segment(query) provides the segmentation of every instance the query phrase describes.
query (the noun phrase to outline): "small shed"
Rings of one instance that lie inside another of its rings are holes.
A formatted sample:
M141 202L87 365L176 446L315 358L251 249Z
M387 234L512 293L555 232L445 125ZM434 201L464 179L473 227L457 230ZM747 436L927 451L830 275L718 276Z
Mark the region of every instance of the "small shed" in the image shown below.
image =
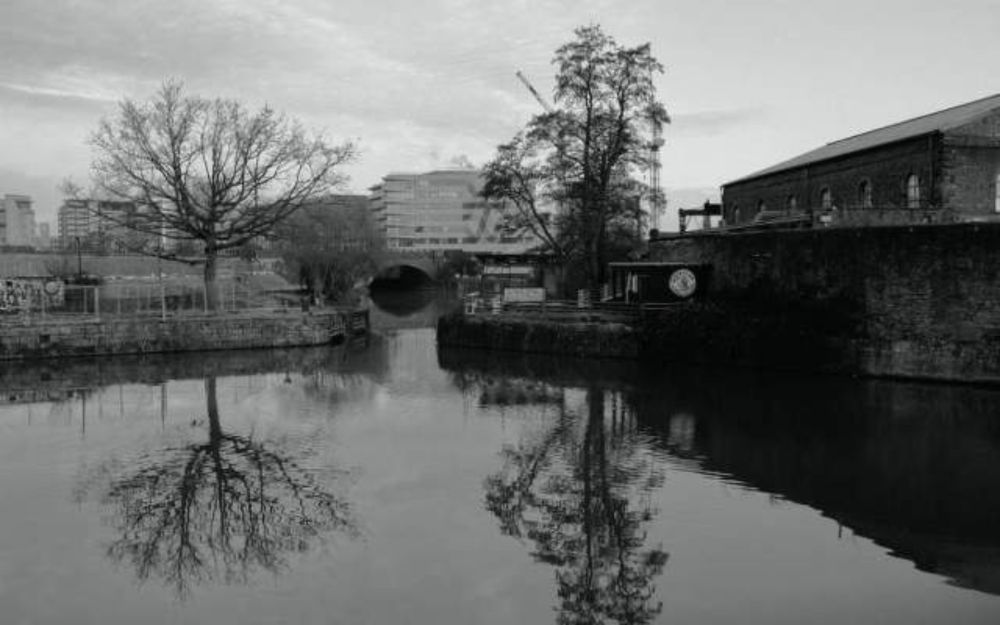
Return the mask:
M710 273L710 266L705 264L676 262L609 262L610 292L605 294L607 300L631 303L662 303L677 302L700 297L705 293Z

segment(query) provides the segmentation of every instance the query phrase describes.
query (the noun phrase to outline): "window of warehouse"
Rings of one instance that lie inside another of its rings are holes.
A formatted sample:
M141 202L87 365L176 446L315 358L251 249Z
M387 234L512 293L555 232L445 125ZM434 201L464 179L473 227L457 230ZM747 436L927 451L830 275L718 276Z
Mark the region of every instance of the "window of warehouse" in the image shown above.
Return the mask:
M916 174L910 173L906 180L906 204L907 208L912 209L919 208L921 200L920 195L920 183L919 178Z

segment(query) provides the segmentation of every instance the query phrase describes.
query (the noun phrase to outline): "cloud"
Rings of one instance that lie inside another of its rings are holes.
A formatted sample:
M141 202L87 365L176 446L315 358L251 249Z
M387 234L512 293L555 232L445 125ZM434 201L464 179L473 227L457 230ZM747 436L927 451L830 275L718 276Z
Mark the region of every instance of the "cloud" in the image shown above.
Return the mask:
M734 129L738 127L762 123L767 121L769 114L764 108L734 108L730 109L707 110L673 115L668 131L677 135L696 136L717 135Z

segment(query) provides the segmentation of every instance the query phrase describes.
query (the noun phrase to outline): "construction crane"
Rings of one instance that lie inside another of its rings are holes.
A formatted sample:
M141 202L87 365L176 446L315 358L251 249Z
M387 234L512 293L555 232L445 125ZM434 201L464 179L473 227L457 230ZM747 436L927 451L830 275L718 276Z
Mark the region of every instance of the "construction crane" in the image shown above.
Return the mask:
M553 111L552 107L545 101L537 91L520 70L517 70L516 75L547 113L552 113Z
M665 144L662 135L662 129L660 124L651 114L652 138L649 147L649 184L651 196L651 228L659 229L659 221L664 202L662 195L660 181L660 170L661 166L660 155L660 148Z
M661 166L660 155L660 148L665 144L662 135L662 123L670 123L669 115L664 110L662 120L658 114L662 108L655 101L654 91L652 88L653 74L650 70L650 97L648 114L652 133L652 138L649 145L649 169L648 174L651 197L650 207L651 227L658 229L660 216L663 211L665 202L661 192L660 171Z

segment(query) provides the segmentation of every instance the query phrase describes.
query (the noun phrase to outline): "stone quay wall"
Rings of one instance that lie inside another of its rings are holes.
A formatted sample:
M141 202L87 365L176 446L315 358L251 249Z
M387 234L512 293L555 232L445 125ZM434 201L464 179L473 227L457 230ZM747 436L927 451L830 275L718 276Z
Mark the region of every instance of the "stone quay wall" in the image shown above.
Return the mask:
M28 323L19 323L14 319L6 320L0 328L0 360L11 360L81 356L238 349L319 345L346 338L348 334L360 332L356 322L352 324L352 313L340 311L286 312L257 312L250 314L190 315L169 317L165 320L155 317L51 318L45 320L33 319Z
M651 243L650 260L708 264L710 269L701 299L642 313L634 324L565 324L509 315L454 316L439 323L438 340L441 345L586 356L637 358L647 363L679 362L835 372L841 374L1000 384L1000 224L985 223L703 234Z
M439 318L437 328L437 340L440 345L520 352L561 354L580 357L637 358L640 353L640 333L633 327L620 323L580 322L557 322L531 318L526 316L488 315L466 315L455 313Z
M976 382L1000 383L1000 223L873 227L693 236L650 245L654 260L710 263L712 269L705 300L682 310L645 319L643 330L650 348L665 354L683 352L693 360L825 369L856 374Z

